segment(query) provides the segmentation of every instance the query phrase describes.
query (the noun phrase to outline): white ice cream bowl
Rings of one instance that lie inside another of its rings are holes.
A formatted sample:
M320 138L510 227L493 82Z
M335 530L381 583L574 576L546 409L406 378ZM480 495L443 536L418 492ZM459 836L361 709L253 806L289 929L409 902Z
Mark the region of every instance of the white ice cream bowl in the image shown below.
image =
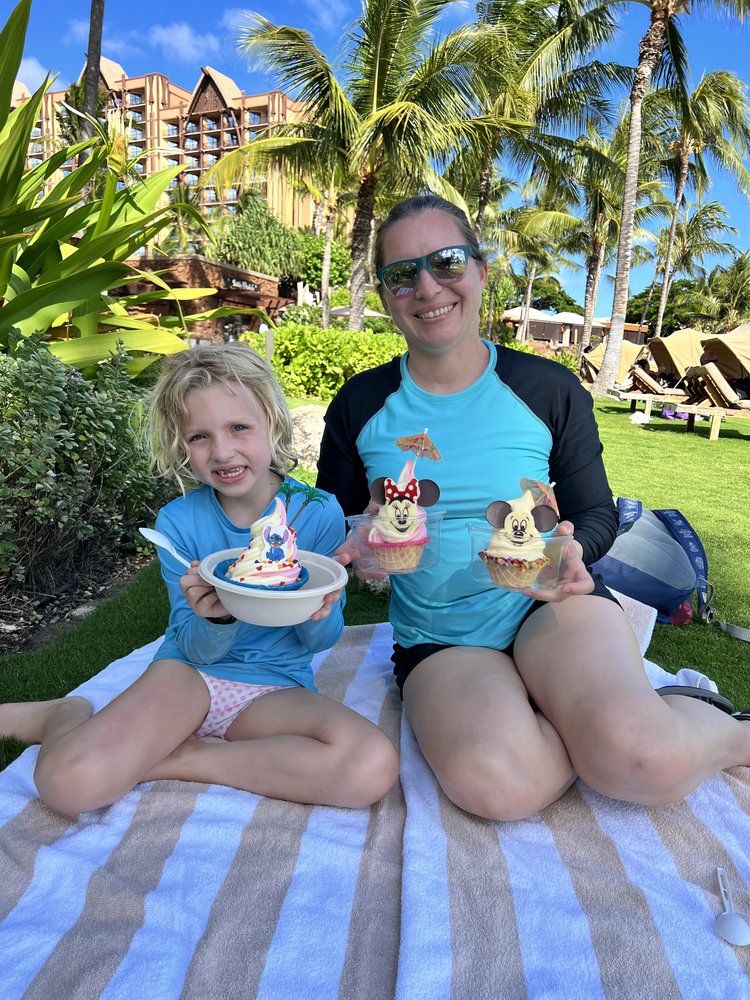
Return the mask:
M251 624L271 627L296 625L306 621L322 607L324 598L328 593L343 588L349 577L345 568L330 557L309 551L299 550L297 554L301 564L308 569L309 579L301 588L286 592L282 589L266 590L255 587L246 587L215 575L214 570L224 560L236 558L244 550L240 547L215 552L203 559L198 568L202 578L215 587L226 610L238 620Z

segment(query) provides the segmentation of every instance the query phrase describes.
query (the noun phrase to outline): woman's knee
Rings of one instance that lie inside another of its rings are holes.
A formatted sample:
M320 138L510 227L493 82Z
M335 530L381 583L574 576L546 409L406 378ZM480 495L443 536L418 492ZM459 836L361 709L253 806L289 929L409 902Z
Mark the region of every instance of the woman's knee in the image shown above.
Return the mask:
M577 774L592 788L611 797L652 805L661 805L680 800L683 796L680 790L690 771L690 756L675 733L668 727L657 726L646 721L636 722L624 718L591 738L584 752L570 752Z
M524 769L518 761L489 754L483 750L468 748L453 752L443 762L434 764L433 769L444 793L457 806L467 812L485 819L501 821L512 821L527 818L555 800L565 788L552 790L529 769Z

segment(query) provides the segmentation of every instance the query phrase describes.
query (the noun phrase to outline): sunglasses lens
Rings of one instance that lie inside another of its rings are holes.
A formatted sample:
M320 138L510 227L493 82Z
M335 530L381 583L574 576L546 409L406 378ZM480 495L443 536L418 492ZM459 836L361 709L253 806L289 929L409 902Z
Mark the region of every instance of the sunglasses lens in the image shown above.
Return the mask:
M429 269L435 279L439 282L449 282L462 278L466 272L467 262L467 253L462 247L443 248L428 256L427 260Z
M399 261L383 269L382 274L382 280L388 291L395 295L407 294L415 288L418 268L415 261Z

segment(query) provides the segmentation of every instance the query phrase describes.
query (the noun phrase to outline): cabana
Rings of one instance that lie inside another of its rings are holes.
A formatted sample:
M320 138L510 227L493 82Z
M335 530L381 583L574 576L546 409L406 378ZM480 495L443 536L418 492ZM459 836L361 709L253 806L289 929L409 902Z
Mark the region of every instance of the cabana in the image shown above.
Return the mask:
M705 365L709 363L714 363L725 378L729 380L750 378L750 323L745 323L726 334L703 339L703 352L697 364Z
M629 370L641 353L642 349L639 345L623 339L619 362L614 382L619 385L628 381ZM581 372L585 381L593 382L600 369L605 353L606 343L602 342L593 349L583 354Z
M675 331L667 336L654 337L647 344L648 352L653 360L653 368L672 375L678 380L683 378L688 368L699 364L703 349L703 343L708 336L693 328L685 328Z

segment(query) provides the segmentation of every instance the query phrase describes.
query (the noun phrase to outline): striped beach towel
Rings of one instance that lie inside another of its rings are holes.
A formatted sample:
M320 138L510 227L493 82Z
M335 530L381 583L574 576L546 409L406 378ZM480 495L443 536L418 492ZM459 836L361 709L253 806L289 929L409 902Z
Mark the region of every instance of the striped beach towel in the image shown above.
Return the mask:
M504 998L696 998L750 998L750 949L733 948L714 935L714 922L721 908L715 867L726 868L738 909L750 910L750 769L738 768L708 780L682 804L657 810L606 800L578 782L560 801L527 821L500 824L478 820L455 808L441 792L415 744L390 677L391 630L389 625L348 627L340 644L315 660L317 686L380 725L402 750L402 779L382 802L364 811L302 806L197 783L157 782L141 785L115 805L68 820L48 810L36 798L32 778L36 749L30 749L0 775L0 997L4 1000L89 1000L269 998L273 1000L500 1000ZM114 663L80 688L99 708L143 672L158 641ZM675 680L652 664L647 664L654 685Z

